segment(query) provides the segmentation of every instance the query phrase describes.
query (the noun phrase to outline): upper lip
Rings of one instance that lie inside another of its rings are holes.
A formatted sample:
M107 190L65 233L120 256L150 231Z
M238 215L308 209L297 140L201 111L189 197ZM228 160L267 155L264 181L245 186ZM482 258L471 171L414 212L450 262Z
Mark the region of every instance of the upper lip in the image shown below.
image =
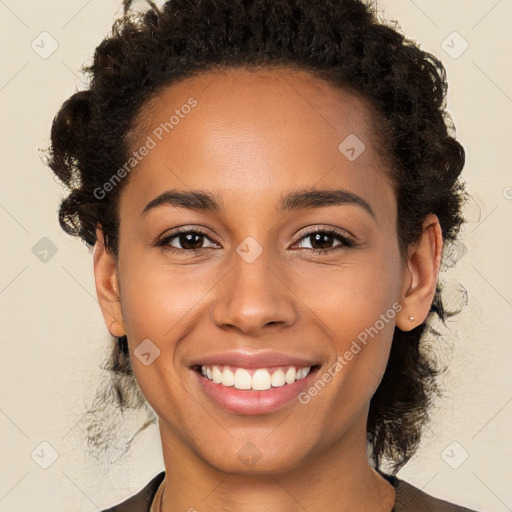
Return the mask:
M244 368L258 368L278 366L286 366L309 367L318 364L318 362L310 358L273 351L260 351L256 352L246 351L231 351L227 352L213 354L203 356L192 361L190 366L227 365Z

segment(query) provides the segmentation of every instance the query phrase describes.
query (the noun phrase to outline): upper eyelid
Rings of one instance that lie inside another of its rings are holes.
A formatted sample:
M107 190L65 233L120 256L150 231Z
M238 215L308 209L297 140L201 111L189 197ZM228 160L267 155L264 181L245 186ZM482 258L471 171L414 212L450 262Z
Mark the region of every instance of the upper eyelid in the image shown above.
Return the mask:
M213 243L218 244L207 232L199 228L190 228L187 227L183 228L177 228L175 231L167 232L159 238L158 244L169 241L182 234L195 233L203 236L208 239Z

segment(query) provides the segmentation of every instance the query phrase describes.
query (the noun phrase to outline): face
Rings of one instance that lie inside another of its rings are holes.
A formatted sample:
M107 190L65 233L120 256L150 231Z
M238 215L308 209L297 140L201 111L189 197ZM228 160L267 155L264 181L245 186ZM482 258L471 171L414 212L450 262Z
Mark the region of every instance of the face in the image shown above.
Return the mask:
M366 449L365 429L369 403L383 375L396 323L404 324L415 278L413 257L401 258L396 231L397 209L395 194L370 135L371 114L363 101L301 71L269 70L256 72L233 70L195 76L161 91L145 108L132 147L140 156L121 195L119 207L120 220L118 266L105 264L109 256L104 252L96 267L100 295L108 267L114 292L119 291L120 303L100 299L109 327L113 316L128 339L133 369L142 392L159 417L164 450L187 452L193 459L228 472L283 472L312 460L328 449Z

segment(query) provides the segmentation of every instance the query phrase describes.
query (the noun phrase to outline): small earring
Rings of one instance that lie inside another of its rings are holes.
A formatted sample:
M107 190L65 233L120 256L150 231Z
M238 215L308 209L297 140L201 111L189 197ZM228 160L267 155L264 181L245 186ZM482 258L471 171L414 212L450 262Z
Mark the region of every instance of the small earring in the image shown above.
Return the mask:
M413 316L409 316L409 320L410 322L414 322L414 317Z
M114 318L112 318L111 327L116 321L116 319Z

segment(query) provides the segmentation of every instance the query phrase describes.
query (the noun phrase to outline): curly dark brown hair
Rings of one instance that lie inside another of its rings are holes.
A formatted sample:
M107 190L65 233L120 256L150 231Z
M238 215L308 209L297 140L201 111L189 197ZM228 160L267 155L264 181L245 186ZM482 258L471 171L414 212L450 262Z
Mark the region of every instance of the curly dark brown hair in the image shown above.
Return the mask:
M94 192L111 178L114 170L121 168L130 153L130 135L135 131L141 107L161 89L187 77L207 71L235 68L287 67L306 71L364 99L372 110L374 144L384 156L396 192L398 212L397 233L401 251L418 239L424 218L431 212L439 218L445 243L455 241L462 223L461 208L466 195L459 177L465 161L464 149L455 139L454 130L446 109L446 74L442 62L399 33L397 26L380 20L374 8L358 0L172 0L159 7L149 0L146 11L135 13L130 1L124 0L124 14L115 22L111 34L96 48L92 64L82 68L90 77L88 88L72 95L63 105L53 121L48 165L71 192L60 204L59 221L65 232L79 237L92 247L96 240L95 230L98 223L102 226L108 250L117 258L118 238L118 200L127 179L100 200ZM439 390L436 380L441 370L427 345L428 321L432 314L445 319L439 284L427 320L409 333L395 329L388 365L381 382L371 401L367 426L369 457L377 469L387 459L394 474L409 460L418 447L422 431L429 419L430 406ZM148 407L134 379L125 338L114 344L107 368L113 375L108 387L98 396L90 412L115 405L122 410ZM101 446L101 423L92 421L89 431L90 443Z

